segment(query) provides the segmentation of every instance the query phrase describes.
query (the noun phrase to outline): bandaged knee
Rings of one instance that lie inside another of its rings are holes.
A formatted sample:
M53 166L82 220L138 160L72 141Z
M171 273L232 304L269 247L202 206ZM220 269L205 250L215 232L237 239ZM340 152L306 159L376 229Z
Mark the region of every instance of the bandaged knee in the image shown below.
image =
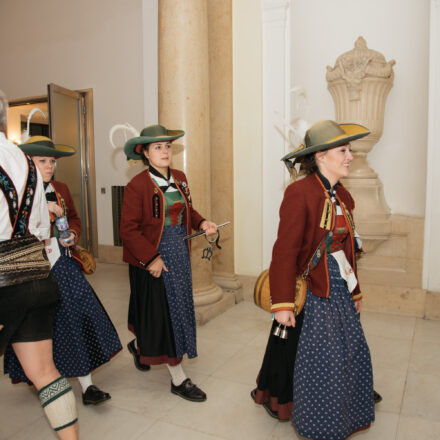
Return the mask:
M75 397L71 387L67 379L61 376L38 391L38 395L42 406L49 421L53 429L57 431L64 429L74 424L77 420L77 414Z

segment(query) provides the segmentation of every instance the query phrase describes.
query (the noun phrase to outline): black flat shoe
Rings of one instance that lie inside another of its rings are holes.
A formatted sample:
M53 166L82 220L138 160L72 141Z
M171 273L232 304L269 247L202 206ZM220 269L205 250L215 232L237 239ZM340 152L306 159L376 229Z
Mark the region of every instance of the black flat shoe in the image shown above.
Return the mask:
M94 385L90 385L87 389L85 393L82 394L82 400L84 405L96 405L101 403L107 400L111 399L111 398L110 394L102 391L99 388Z
M254 389L250 392L250 393L252 400L256 401L255 400L257 390L257 388L256 388Z
M187 400L195 402L202 402L207 400L207 396L202 390L192 383L190 379L188 378L183 381L181 385L176 386L171 382L171 392Z
M383 400L381 395L374 390L373 389L374 395L374 403L377 404L381 402Z
M146 364L141 364L140 359L135 346L134 344L135 340L134 339L126 345L130 353L133 355L135 367L139 370L142 371L149 371L151 367L150 366Z

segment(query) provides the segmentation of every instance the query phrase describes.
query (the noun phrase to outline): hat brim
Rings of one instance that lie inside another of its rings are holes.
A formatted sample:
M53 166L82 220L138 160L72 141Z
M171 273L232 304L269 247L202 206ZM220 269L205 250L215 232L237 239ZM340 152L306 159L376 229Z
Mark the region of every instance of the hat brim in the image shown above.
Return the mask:
M319 145L309 147L301 146L296 150L285 155L281 160L283 161L287 161L293 158L297 159L297 158L311 154L316 152L325 150L342 145L346 144L350 142L367 136L370 132L367 128L359 124L350 124L338 124L340 128L345 132L341 135L333 139L331 139L327 142Z
M183 130L168 130L168 136L156 136L152 137L146 136L140 136L132 138L127 141L124 146L124 152L127 156L127 160L137 160L141 159L141 155L136 150L136 146L141 145L148 144L156 142L162 142L173 141L181 137L185 134Z
M49 147L41 144L27 143L29 144L25 144L19 145L19 148L26 154L30 156L36 156L53 157L57 158L70 156L76 153L76 150L72 147L67 145L59 144L54 145L54 148Z

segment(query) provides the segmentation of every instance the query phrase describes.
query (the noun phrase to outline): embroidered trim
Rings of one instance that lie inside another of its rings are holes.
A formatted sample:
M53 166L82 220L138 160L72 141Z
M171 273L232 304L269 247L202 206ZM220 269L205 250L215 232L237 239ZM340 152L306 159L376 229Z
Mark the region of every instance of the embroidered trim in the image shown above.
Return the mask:
M26 156L28 164L28 172L22 200L20 206L18 203L18 194L12 180L3 168L0 165L0 188L3 193L8 204L10 221L12 229L11 238L15 238L21 236L25 236L28 231L28 225L33 203L37 181L37 175L36 168L32 160L29 156Z
M68 392L72 389L69 383L66 378L62 376L47 385L38 392L39 399L43 408L53 401L60 397L62 395Z
M273 312L281 310L292 310L292 312L295 308L295 303L287 302L283 303L281 303L273 304L271 307L271 311Z
M160 205L160 197L158 193L155 193L152 198L152 202L153 218L160 218L160 210L161 212Z
M9 214L11 226L12 227L14 226L16 217L18 210L18 195L15 187L13 184L12 180L3 168L0 165L0 188L3 193L6 200L8 204L9 210Z
M35 165L30 157L26 156L28 163L28 174L25 188L21 204L17 214L16 220L11 237L11 238L15 238L19 236L23 236L27 234L28 230L28 225L33 203L37 181L37 176L36 169Z

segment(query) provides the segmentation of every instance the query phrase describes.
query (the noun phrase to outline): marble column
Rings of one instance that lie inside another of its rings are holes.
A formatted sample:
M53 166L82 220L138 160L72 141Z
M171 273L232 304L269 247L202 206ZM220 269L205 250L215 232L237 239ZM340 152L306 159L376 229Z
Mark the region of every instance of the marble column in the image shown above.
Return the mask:
M183 170L188 178L195 208L206 218L211 219L211 175L209 79L208 30L208 17L207 0L159 0L158 68L159 108L159 123L171 129L184 129L186 134L173 149L175 153L173 166ZM229 295L225 296L221 288L214 283L212 277L212 262L201 259L203 249L207 244L203 237L192 240L192 254L191 258L196 319L202 323L217 315L234 302L234 298Z
M233 73L232 62L232 0L218 0L216 1L208 1L208 26L209 60L210 121L211 165L211 207L212 219L218 223L232 221L231 225L221 230L221 252L215 253L213 260L213 280L224 289L234 294L236 302L242 299L241 285L235 273L234 262L234 230L233 226L234 214L233 163L233 90L232 77Z

